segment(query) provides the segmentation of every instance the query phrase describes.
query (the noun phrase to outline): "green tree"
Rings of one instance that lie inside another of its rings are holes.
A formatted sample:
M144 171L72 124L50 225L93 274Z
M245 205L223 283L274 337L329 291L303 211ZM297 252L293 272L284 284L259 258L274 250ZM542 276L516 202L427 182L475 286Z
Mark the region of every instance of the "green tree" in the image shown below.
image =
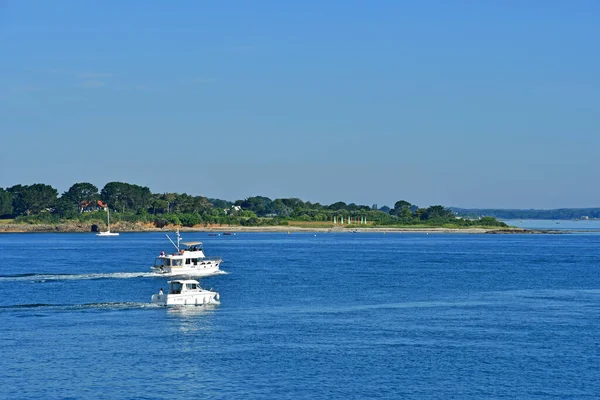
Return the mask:
M262 217L269 214L274 213L275 209L274 210L273 202L270 198L261 196L257 196L253 197L250 197L242 201L240 205L243 209L247 209L253 211L257 216Z
M392 215L401 216L406 216L406 210L410 213L412 205L410 202L404 200L400 200L395 203L393 210L392 208L389 213Z
M224 200L219 199L215 199L209 198L209 202L216 208L226 209L230 208L233 204L232 202Z
M429 220L433 220L446 221L454 218L452 211L440 205L435 205L427 208L425 212L421 217L421 219Z
M100 194L101 199L111 208L122 212L128 210L135 213L142 209L147 209L151 207L152 201L152 194L149 188L121 182L110 182L105 185Z
M56 202L54 210L54 214L60 217L65 218L75 218L79 213L79 209L77 205L71 200L63 196L61 196Z
M304 203L301 199L297 198L283 198L285 199L281 199L284 205L293 209L298 208L296 207L304 208Z
M0 188L0 216L11 216L13 213L13 197L11 193L4 189Z
M35 184L31 185L16 185L7 189L13 196L13 206L15 214L25 215L38 214L44 210L50 210L56 203L58 196L58 191L49 185L41 184Z
M66 200L70 201L78 207L78 211L82 213L86 206L91 203L96 201L99 197L98 189L95 185L85 182L77 183L71 186L68 191L64 193L61 197Z
M115 209L120 211L124 211L126 206L128 202L129 196L128 184L120 182L110 182L105 185L101 191L100 196L101 200L109 206L110 208Z
M333 210L346 210L347 208L347 207L346 203L340 201L332 204L329 207L328 205L328 209Z
M285 204L282 199L277 199L273 201L273 211L280 217L288 217L292 214L293 209Z

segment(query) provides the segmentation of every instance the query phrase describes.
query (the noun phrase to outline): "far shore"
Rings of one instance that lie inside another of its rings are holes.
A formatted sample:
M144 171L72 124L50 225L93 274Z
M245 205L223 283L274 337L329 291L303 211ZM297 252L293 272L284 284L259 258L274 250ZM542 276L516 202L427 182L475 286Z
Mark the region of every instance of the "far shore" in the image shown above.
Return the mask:
M122 223L111 224L111 231L123 233L132 232L171 232L178 229L182 232L207 232L211 233L238 232L318 232L353 233L357 232L364 233L455 233L478 234L523 234L546 233L559 233L558 231L548 230L535 230L511 227L507 228L495 227L484 228L480 227L462 228L422 227L377 227L349 228L337 226L331 227L270 226L251 227L218 225L188 227L166 226L161 229L150 224L132 223ZM0 233L48 233L52 232L73 233L92 233L91 224L87 223L39 224L24 224L2 223L0 227ZM100 226L99 229L104 231L105 227Z

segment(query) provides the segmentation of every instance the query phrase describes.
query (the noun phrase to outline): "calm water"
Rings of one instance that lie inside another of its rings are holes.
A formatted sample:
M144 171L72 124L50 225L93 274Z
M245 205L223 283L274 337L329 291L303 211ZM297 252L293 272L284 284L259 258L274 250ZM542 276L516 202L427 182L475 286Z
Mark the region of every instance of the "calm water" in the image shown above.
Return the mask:
M503 220L507 225L528 229L546 229L564 231L595 232L600 232L600 220L591 219L589 220L558 220L527 219L523 220Z
M184 240L204 240L207 255L223 255L225 275L202 279L202 286L221 292L221 306L169 309L148 305L151 294L166 286L166 280L145 274L155 255L171 246L162 233L135 233L102 239L90 234L0 234L0 352L0 398L153 399L157 398L264 399L393 399L598 398L600 390L600 234L528 235L395 234L242 234L209 238L206 233L185 233Z

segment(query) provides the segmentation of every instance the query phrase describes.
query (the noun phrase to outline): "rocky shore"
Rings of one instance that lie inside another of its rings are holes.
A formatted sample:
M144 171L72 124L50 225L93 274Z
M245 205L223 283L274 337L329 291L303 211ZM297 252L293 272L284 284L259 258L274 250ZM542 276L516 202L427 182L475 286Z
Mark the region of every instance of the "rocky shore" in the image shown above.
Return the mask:
M518 228L426 228L422 227L408 228L379 227L367 228L343 228L339 227L329 228L302 227L290 226L269 226L253 227L218 225L206 226L202 225L193 227L178 227L181 232L354 232L367 233L371 232L390 233L458 233L481 234L552 234L561 232L549 230L534 230ZM71 222L59 224L18 224L6 223L0 224L0 233L46 233L51 232L74 233L92 233L92 224ZM159 228L151 224L124 222L111 224L111 231L116 232L167 232L176 230L177 226L167 226ZM101 231L106 227L99 226Z

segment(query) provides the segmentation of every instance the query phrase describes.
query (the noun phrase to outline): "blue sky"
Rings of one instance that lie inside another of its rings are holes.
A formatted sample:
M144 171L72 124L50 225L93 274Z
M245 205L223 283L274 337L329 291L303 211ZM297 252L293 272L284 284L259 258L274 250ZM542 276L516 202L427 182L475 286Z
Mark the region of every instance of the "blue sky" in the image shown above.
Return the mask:
M596 184L600 169L600 77L599 23L600 3L593 1L313 1L291 2L259 1L51 1L3 0L0 5L0 187L45 182L64 192L75 182L91 182L101 188L109 181L122 181L147 186L154 192L175 192L234 200L251 196L290 197L327 204L337 201L384 205L403 199L422 206L437 204L463 207L544 208L600 206L600 185Z

